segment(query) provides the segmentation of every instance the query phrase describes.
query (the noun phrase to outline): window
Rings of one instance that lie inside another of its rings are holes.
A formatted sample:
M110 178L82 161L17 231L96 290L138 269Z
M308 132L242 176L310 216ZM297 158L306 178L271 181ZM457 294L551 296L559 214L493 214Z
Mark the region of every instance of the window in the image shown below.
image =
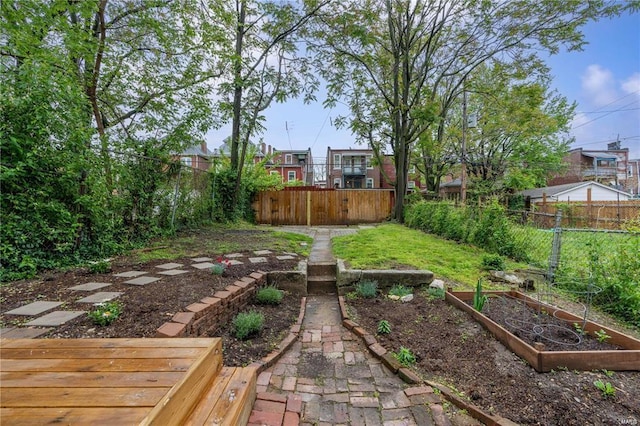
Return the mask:
M415 165L410 165L409 168L408 173L411 175L416 173L416 169Z
M333 159L333 168L336 169L340 169L341 167L341 155L339 154L334 154Z
M334 188L340 188L341 186L341 179L339 178L334 178Z
M366 168L369 169L373 169L372 159L372 155L367 155L366 158Z
M292 155L290 154L285 154L285 164L292 164Z
M415 181L408 181L407 184L407 188L410 189L414 189L415 187Z
M288 171L288 181L292 181L296 180L296 172L294 171Z
M616 167L616 163L614 159L598 159L597 162L597 167Z
M182 156L181 161L184 165L188 167L192 167L192 158L190 157L183 157Z
M372 178L367 178L366 181L366 188L368 189L372 189L374 184L374 179Z

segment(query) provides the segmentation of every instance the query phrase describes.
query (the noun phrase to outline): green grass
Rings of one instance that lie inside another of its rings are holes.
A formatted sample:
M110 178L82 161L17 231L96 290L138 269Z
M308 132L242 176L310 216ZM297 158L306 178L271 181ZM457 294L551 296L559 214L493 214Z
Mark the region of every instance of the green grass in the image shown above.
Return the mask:
M371 229L364 229L355 234L337 237L332 240L334 255L348 262L352 268L361 269L390 269L400 264L409 265L418 269L426 269L432 271L436 276L445 277L467 285L472 288L483 274L481 258L485 251L472 246L460 244L396 224L384 224ZM507 268L525 267L525 265L507 261Z
M235 223L233 224L216 224L198 229L181 232L176 235L160 238L152 242L147 248L136 250L132 252L137 261L144 262L160 259L174 259L195 256L203 254L224 254L238 251L268 249L276 251L282 251L293 252L305 257L309 256L312 240L309 236L300 234L275 231L246 223ZM248 238L244 237L242 231L256 231ZM308 243L305 247L299 243Z

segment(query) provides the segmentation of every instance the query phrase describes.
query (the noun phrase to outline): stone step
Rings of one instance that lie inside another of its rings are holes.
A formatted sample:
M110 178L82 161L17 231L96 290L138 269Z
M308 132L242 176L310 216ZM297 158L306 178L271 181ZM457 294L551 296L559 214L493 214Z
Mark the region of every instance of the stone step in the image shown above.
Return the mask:
M309 295L328 294L333 294L337 293L336 279L335 276L327 275L323 275L321 276L309 276L307 279L307 292Z
M335 261L326 261L322 262L309 262L307 266L307 277L324 276L333 276L335 277L337 269Z

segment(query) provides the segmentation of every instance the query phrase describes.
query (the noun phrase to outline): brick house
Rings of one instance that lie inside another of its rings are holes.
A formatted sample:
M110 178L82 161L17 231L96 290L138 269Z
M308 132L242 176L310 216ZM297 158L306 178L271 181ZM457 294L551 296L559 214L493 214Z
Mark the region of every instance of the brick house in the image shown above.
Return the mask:
M564 162L568 164L568 168L563 174L554 176L547 181L548 185L552 186L587 181L593 181L617 188L634 194L638 194L637 161L629 159L629 148L620 148L619 143L611 143L607 150L585 150L581 148L570 150L564 158Z
M370 149L333 149L328 146L326 164L326 187L353 189L371 189L380 188L393 189L396 176L396 172L392 156L385 155L382 166L373 165L374 152ZM421 187L419 176L415 171L410 170L411 179L407 186L408 191Z
M310 186L314 185L314 175L313 160L310 148L306 150L284 150L272 149L269 144L267 152L264 142L261 146L262 153L266 155L272 155L271 159L267 161L266 168L270 174L279 174L283 182L299 181L303 182L305 186Z
M191 168L204 171L208 170L211 164L210 157L212 153L208 148L206 143L203 142L199 145L195 145L188 148L177 156L182 164Z

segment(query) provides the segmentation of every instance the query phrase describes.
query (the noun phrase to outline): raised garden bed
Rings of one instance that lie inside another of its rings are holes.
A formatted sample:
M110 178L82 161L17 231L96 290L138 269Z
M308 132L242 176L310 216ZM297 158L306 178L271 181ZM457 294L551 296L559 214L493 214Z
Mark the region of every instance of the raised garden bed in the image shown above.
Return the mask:
M469 303L473 298L473 292L457 292L447 291L446 300L460 309L468 313L486 329L492 333L498 340L519 356L524 359L538 372L548 372L554 369L563 368L582 371L601 369L616 371L628 371L640 370L640 341L634 338L602 325L588 320L583 325L583 318L570 313L551 305L539 302L517 291L502 292L498 291L484 292L490 297L489 304L496 303L496 298L503 297L512 298L534 310L566 322L568 324L578 323L584 333L594 336L596 332L604 331L609 337L607 341L610 349L588 350L577 350L569 343L564 350L552 350L542 343L544 339L537 343L530 344L510 331L507 324L499 324L488 316L475 310Z

